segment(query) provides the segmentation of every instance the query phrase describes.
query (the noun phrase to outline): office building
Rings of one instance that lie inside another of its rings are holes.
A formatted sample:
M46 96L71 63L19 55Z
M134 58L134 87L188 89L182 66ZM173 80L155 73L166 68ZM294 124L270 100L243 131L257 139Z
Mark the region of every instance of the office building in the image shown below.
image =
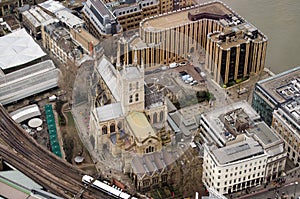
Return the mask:
M297 82L299 78L300 74L300 67L296 67L296 68L289 70L271 77L260 81L256 83L255 88L253 95L252 106L260 115L263 120L270 126L272 122L273 111L294 97L297 97L298 93L297 90L299 89L296 84L295 85L291 82ZM295 91L292 89L297 89Z
M88 31L98 39L103 38L105 38L119 33L122 32L122 28L116 18L113 14L101 0L95 0L97 1L89 0L85 3L85 4L84 8L82 10L83 18L86 24L86 27Z
M300 79L300 66L295 68L276 75L272 77L262 80L256 83L255 90L253 96L252 106L261 116L264 121L274 129L277 134L281 137L285 144L285 148L288 154L288 158L296 165L299 165L300 160L299 157L299 145L300 141L299 137L300 127L299 117L300 113L299 113Z
M68 59L73 61L73 60L76 56L77 53L80 53L77 49L71 38L69 31L58 23L54 22L55 23L49 24L47 25L42 27L42 34L43 44L44 48L45 48L50 51L51 54L55 56L63 63L67 63Z
M6 16L12 14L14 14L17 8L21 7L27 4L31 5L35 5L44 1L45 0L1 0L0 3L0 17Z
M83 16L86 23L89 31L98 38L106 37L110 35L118 34L120 32L138 28L141 21L146 18L155 16L159 14L168 12L193 5L194 5L194 1L190 0L186 1L180 0L172 1L174 0L140 0L126 0L108 1L104 1L100 0L95 2L88 0L86 5L83 10ZM117 30L115 31L113 30L115 25L112 24L117 24ZM120 25L121 29L118 27Z
M228 194L266 183L281 176L284 171L287 153L284 148L284 143L265 123L260 121L260 117L251 107L246 101L242 101L215 110L201 115L200 120L200 135L204 148L203 177L203 181L207 188L211 188L222 194Z
M69 30L73 28L78 28L83 27L84 23L84 21L75 15L77 13L73 14L74 11L71 10L63 5L61 2L53 0L48 0L44 2L37 5L40 8L49 15L55 18L56 18Z
M133 0L128 0L126 1L117 1L106 4L108 7L112 12L122 27L124 31L135 28L138 28L141 20L147 17L158 15L160 12L159 6L161 1L157 0L145 0L141 1Z
M176 62L186 59L192 54L202 50L206 50L206 58L205 69L213 74L213 79L222 86L239 79L247 78L252 74L258 74L264 67L267 42L267 37L244 19L227 6L218 1L215 1L199 5L148 18L141 21L139 32L139 36L134 36L124 42L120 43L119 52L120 59L118 65L124 63L131 63L136 52L139 64L143 58L146 67L156 67L160 65Z
M297 166L299 166L300 162L300 134L299 136L300 128L300 98L296 98L296 99L289 102L285 103L282 107L275 110L273 114L272 127L285 143L285 150L286 148L288 158Z
M35 6L34 6L27 10L21 13L22 15L22 19L24 27L28 30L30 34L34 36L35 38L40 39L41 37L41 28L42 24L46 25L54 22L54 18L49 15L40 8Z

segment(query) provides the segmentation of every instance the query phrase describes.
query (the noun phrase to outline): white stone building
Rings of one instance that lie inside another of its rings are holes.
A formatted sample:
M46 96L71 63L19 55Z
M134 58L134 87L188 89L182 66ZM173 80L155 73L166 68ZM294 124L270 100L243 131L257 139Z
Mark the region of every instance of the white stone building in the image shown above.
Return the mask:
M286 153L283 142L265 123L260 121L260 117L251 107L246 101L241 101L228 106L217 109L208 113L202 114L200 118L200 136L202 140L204 148L203 175L203 181L207 188L213 188L221 194L228 194L266 183L267 182L280 176L285 167L286 157Z

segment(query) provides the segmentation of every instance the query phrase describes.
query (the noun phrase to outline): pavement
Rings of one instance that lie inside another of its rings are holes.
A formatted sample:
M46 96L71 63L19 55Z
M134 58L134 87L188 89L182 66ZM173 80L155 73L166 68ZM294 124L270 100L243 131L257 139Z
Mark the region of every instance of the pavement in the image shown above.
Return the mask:
M293 197L294 191L298 197L299 195L300 197L300 167L296 168L294 171L288 174L284 177L282 178L286 181L285 182L281 184L274 182L276 181L269 182L266 186L262 185L255 187L250 188L249 190L250 194L246 194L245 190L231 194L227 196L228 198L249 199L255 198L258 199L266 199L270 198L273 199L277 197L278 198L286 198L290 199L292 195ZM284 195L281 194L284 193Z

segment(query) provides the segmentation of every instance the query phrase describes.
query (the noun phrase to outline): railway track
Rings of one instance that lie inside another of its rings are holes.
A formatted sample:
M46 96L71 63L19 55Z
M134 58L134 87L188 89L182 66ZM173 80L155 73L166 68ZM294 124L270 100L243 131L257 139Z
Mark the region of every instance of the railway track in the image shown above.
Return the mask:
M84 184L81 182L81 178L85 173L74 166L59 158L49 151L42 147L17 124L10 117L2 105L0 105L0 137L9 147L0 145L0 154L5 160L36 181L48 190L65 198L72 198L77 195L77 193L85 188ZM102 193L92 189L87 189L82 194L82 198L92 199L99 198L110 198Z

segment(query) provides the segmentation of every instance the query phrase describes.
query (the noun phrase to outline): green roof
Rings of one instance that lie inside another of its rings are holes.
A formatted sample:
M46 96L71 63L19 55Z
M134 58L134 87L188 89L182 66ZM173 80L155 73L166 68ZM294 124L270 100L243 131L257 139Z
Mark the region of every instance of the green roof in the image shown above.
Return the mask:
M52 105L50 104L46 104L48 105L45 105L46 118L48 127L48 133L49 133L51 149L53 153L60 157L62 157L62 155L60 149L59 143L57 139L57 133L55 121L53 112Z

